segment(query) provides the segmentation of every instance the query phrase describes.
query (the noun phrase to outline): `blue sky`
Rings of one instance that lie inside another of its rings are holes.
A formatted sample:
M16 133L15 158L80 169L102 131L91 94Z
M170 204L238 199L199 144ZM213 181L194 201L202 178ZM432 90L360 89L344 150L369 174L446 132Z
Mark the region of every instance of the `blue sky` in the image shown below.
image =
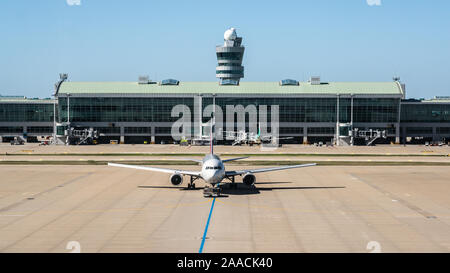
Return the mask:
M432 97L436 95L450 95L450 86L447 82L450 77L450 0L363 0L247 1L153 0L79 0L81 5L69 5L67 0L1 0L0 7L0 95L24 95L30 97L49 97L60 72L68 72L70 81L136 81L139 75L150 75L151 79L175 78L184 81L215 81L215 46L223 43L223 32L230 27L235 27L246 48L244 59L245 73L244 81L276 81L286 78L292 78L304 81L311 75L320 75L324 81L391 81L394 75L398 75L407 86L407 97ZM367 1L372 2L380 1L382 5L368 5Z

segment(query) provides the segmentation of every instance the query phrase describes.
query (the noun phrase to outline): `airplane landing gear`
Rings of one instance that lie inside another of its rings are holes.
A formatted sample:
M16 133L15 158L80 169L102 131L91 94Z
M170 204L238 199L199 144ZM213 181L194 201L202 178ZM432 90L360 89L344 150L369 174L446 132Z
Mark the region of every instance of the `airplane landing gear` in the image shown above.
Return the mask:
M226 177L228 178L228 181L229 179L231 183L228 185L230 185L230 189L237 189L238 187L238 186L235 182L235 176Z
M194 181L198 179L198 177L195 177L195 178L192 176L190 176L190 181L188 185L187 184L187 189L190 190L194 190L196 189L196 185L195 185Z

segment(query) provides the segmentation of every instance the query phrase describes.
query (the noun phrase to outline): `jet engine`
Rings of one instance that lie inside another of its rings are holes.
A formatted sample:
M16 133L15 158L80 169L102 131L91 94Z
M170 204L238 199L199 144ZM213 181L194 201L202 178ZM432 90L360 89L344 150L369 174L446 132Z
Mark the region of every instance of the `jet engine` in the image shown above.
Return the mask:
M170 177L170 181L174 186L178 186L178 185L182 184L183 180L183 176L179 174L174 174Z
M256 179L255 175L251 174L245 174L243 178L243 183L249 186L253 185L256 181Z

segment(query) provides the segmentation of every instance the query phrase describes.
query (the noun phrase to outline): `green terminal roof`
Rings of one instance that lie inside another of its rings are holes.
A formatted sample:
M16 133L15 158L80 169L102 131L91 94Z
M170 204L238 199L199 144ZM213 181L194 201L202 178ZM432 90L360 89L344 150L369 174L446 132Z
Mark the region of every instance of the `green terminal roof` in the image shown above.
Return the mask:
M63 82L58 93L67 94L93 94L97 93L112 94L140 93L189 94L209 93L230 94L274 94L278 93L291 94L381 94L402 95L402 90L397 82L333 82L317 85L312 85L306 82L300 82L299 86L282 86L277 82L241 82L239 86L231 86L221 85L217 82L180 82L179 85L160 85L156 83L150 84L139 84L136 82Z

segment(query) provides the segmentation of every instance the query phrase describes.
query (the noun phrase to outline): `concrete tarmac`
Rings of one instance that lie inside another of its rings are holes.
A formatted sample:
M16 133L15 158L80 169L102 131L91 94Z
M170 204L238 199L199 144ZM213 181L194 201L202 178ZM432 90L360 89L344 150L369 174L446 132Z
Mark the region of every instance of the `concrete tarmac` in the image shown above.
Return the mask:
M338 166L318 166L277 172L257 174L256 188L248 188L241 184L237 190L224 189L224 197L216 199L204 246L204 252L369 252L375 249L385 252L450 252L450 167L426 166L369 166L364 167ZM191 191L172 188L167 174L101 166L31 166L0 166L0 252L71 252L67 247L69 242L75 241L79 243L83 252L198 252L212 203L212 198L204 198L200 189ZM229 169L253 169L259 166L229 166ZM199 166L179 166L180 169L196 170ZM198 182L196 187L202 187L204 183Z

